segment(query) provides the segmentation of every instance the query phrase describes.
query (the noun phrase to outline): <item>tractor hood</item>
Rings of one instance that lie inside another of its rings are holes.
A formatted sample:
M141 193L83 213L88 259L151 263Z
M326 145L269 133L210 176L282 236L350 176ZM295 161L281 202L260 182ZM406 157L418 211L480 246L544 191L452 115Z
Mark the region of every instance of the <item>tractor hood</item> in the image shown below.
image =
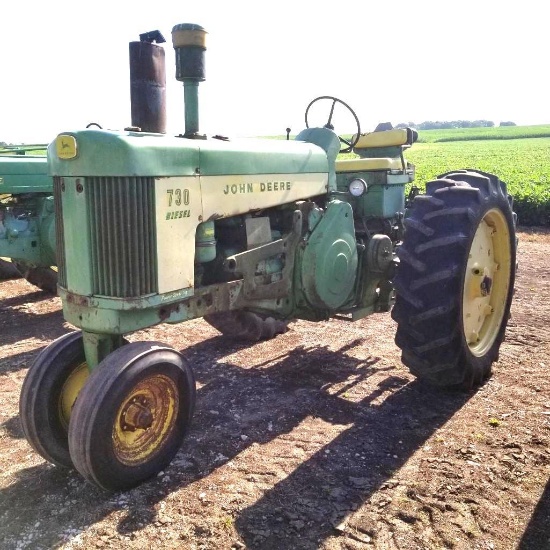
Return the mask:
M0 195L6 194L31 192L36 193L53 193L53 187L52 179L48 174L47 156L37 156L33 157L26 155L0 155Z
M51 175L68 177L105 176L141 176L162 177L192 175L210 176L225 175L325 173L329 172L329 161L324 148L304 141L291 141L271 139L233 139L225 138L193 139L135 132L118 132L98 130L84 130L59 134L55 141L48 148L49 171Z

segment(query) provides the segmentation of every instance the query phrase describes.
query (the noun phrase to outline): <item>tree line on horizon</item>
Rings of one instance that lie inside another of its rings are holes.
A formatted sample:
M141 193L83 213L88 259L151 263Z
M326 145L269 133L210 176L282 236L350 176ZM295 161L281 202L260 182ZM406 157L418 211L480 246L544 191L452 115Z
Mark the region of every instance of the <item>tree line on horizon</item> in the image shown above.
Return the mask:
M410 127L419 130L447 129L470 128L476 128L480 127L489 128L495 127L495 122L488 120L476 120L472 121L466 120L457 120L453 121L425 121L420 123L410 122L402 122L393 127L398 129ZM511 126L518 126L514 121L501 121L499 124L500 127ZM13 144L4 141L0 141L0 148L9 146Z
M479 127L490 128L495 127L495 122L488 120L476 120L472 121L466 120L456 120L454 121L426 121L419 123L410 122L397 124L395 128L408 128L406 127L414 128L418 130L446 129L469 128L475 128ZM517 126L513 121L501 121L499 124L500 127L509 126Z

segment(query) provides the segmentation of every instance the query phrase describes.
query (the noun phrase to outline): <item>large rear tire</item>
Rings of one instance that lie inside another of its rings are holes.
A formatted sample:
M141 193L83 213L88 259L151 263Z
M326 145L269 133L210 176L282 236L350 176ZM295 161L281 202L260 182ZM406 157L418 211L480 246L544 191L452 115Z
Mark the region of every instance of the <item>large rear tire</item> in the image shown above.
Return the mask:
M12 279L21 277L21 274L13 262L0 258L0 280Z
M504 338L512 299L516 265L515 216L512 211L512 199L507 195L506 186L496 176L475 170L462 170L448 173L427 184L426 194L416 196L405 222L405 237L397 252L400 262L394 282L397 296L392 316L398 325L395 341L402 351L402 361L414 375L435 385L446 387L471 388L480 384L490 376L493 363L498 359L499 349Z
M57 294L57 286L58 274L55 268L49 267L36 267L24 262L19 262L15 261L14 263L22 276L30 283L35 286L46 292L53 294Z
M204 320L220 332L226 337L238 340L255 342L264 339L270 339L288 330L287 323L283 321L277 320L272 317L263 317L252 312L239 310L211 314L204 316Z

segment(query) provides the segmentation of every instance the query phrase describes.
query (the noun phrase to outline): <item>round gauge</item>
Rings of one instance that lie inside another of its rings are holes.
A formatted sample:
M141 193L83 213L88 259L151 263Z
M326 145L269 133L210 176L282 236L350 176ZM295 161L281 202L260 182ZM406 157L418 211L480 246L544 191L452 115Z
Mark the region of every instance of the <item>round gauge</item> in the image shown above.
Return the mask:
M355 197L359 197L365 193L367 189L367 184L363 179L357 178L350 182L348 188L351 195Z

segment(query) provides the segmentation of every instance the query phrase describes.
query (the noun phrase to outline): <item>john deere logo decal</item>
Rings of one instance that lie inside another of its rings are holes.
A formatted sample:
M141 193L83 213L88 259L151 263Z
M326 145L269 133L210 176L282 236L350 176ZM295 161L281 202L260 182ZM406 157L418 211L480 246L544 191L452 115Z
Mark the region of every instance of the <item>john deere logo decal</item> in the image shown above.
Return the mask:
M56 139L56 146L57 156L61 159L71 159L77 157L77 145L76 140L73 136L67 135L59 135Z

